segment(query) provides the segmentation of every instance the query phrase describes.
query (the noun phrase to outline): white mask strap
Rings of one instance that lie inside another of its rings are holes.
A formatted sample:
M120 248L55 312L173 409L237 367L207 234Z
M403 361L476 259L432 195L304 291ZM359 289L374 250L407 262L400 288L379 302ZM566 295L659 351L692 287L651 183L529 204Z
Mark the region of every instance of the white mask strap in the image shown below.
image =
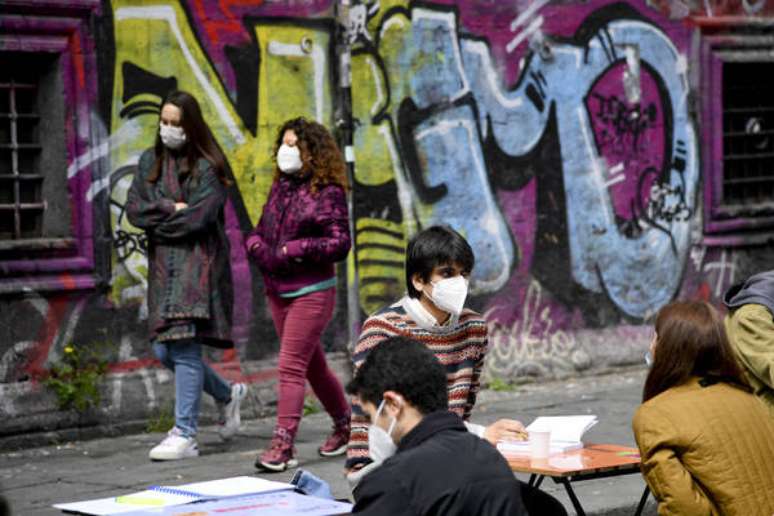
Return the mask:
M386 399L382 399L382 400L378 407L375 415L374 422L378 419L384 406L385 406ZM393 431L397 421L397 418L393 417L390 425L387 431L387 434L391 436L392 432Z

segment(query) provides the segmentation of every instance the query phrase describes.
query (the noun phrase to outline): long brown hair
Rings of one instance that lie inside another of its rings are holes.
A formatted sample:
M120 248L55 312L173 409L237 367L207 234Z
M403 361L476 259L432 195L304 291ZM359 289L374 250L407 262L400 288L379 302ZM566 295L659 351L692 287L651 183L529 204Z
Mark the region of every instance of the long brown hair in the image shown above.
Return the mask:
M314 193L326 185L334 184L346 189L348 188L347 171L343 157L335 140L331 134L322 124L308 120L303 117L298 117L285 122L279 130L275 141L274 152L275 161L278 149L283 144L283 136L287 130L292 130L298 138L298 146L303 164L302 168L298 173L302 175L311 175L311 188ZM274 179L278 179L281 173L275 162L275 170Z
M186 135L186 142L182 150L186 154L187 163L193 173L195 173L198 160L204 157L213 167L217 176L223 185L228 185L232 184L226 175L226 167L224 158L203 118L200 106L195 97L187 92L178 90L168 93L161 103L162 110L165 104L172 104L181 110L181 119L180 124ZM166 149L157 130L154 150L156 158L148 178L148 182L156 182L161 175L162 165Z
M643 394L643 402L671 388L683 384L692 376L713 376L721 380L744 386L741 372L729 344L721 317L713 306L704 301L679 301L668 304L659 311L655 322L656 338L656 347L651 368L644 385Z

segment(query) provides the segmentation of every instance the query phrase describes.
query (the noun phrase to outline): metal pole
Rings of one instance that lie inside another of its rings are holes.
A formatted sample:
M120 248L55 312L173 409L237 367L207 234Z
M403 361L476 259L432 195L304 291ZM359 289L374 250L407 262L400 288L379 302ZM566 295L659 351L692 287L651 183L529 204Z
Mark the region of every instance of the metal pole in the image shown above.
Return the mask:
M348 349L352 351L359 336L360 328L359 283L356 257L355 240L355 224L353 207L355 159L353 141L354 124L352 114L351 69L351 53L350 44L347 34L349 19L350 0L338 0L335 5L336 31L336 54L338 58L338 73L339 77L338 100L336 111L336 125L340 143L344 149L347 172L350 189L347 197L350 233L352 240L352 259L346 263L352 264L353 270L347 272Z

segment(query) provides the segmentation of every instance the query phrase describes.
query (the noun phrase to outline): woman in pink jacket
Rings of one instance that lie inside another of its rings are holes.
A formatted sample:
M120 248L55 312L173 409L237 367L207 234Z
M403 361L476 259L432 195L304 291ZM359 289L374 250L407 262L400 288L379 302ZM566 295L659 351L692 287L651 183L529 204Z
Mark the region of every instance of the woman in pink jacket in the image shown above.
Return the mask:
M246 241L247 250L260 267L275 328L280 340L278 417L271 444L257 459L256 467L270 471L281 471L296 466L293 444L303 410L305 385L307 379L334 423L334 431L319 449L321 456L334 456L344 454L349 437L350 409L341 384L327 365L320 337L332 317L335 303L335 263L346 257L351 245L345 189L347 185L345 164L333 136L320 124L300 117L286 122L279 131L276 142L276 163L275 178L259 223Z

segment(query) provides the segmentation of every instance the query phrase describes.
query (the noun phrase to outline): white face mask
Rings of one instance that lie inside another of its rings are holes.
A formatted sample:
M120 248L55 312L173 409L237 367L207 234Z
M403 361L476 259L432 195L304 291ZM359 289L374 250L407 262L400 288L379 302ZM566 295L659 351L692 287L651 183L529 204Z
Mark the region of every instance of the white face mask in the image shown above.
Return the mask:
M182 147L186 142L186 135L182 127L162 124L160 122L160 131L159 131L161 139L164 145L170 149L176 150Z
M386 431L377 425L376 422L385 404L385 400L382 400L377 410L373 421L368 430L369 452L370 457L375 463L380 464L387 459L395 454L397 450L397 446L392 440L391 435L397 420L393 418L388 430Z
M650 350L645 353L645 357L644 357L646 365L649 367L651 367L653 363L653 357L651 352Z
M437 308L457 316L461 314L468 291L468 280L459 275L451 278L444 279L431 284L433 287L432 294L428 296Z
M290 146L283 143L278 150L277 155L277 163L280 170L287 174L292 174L298 171L302 168L303 164L298 146Z

